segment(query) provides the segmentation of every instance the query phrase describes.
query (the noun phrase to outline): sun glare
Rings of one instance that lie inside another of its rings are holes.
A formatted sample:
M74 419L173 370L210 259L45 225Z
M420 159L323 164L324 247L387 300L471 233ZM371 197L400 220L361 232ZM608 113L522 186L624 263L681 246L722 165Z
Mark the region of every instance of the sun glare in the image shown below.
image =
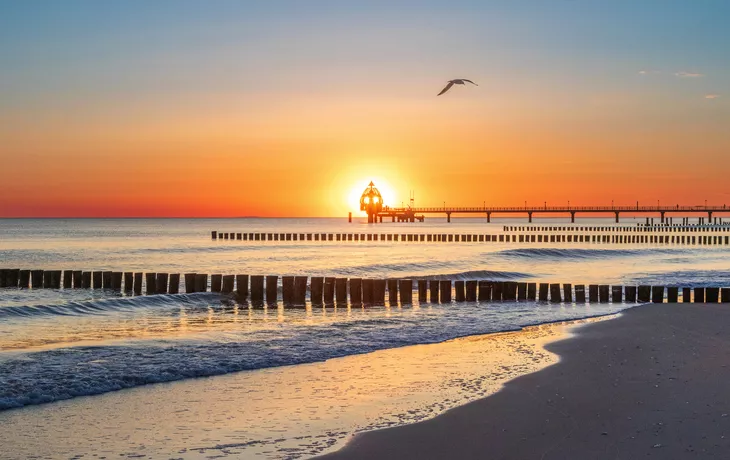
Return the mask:
M365 179L360 181L353 187L349 193L347 203L353 214L360 214L365 215L364 211L360 211L360 199L362 194L368 186L371 180L372 180L375 186L380 192L384 206L396 207L401 205L393 200L397 199L392 189L387 182L381 179L373 178L373 179ZM377 203L378 198L375 198L375 202Z

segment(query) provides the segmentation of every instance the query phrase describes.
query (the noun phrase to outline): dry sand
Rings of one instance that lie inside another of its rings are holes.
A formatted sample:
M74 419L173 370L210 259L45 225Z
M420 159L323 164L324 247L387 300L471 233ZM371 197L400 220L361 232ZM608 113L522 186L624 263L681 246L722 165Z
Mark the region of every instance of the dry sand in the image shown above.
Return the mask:
M719 304L656 304L631 309L614 320L590 324L579 329L575 337L547 345L547 349L562 357L558 364L511 381L497 394L451 410L433 419L410 425L359 434L341 450L323 458L370 459L445 459L623 459L646 458L671 459L702 458L730 458L730 334L730 306Z

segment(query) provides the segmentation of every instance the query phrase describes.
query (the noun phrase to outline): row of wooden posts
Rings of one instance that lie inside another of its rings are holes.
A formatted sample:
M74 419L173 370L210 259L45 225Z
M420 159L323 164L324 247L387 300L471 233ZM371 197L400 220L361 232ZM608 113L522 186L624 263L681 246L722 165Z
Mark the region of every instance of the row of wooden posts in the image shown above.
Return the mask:
M680 226L671 226L667 225L653 226L503 226L503 231L508 232L598 232L621 233L653 232L658 233L684 233L711 232L730 232L730 226L724 224L721 226L702 226L698 225Z
M144 294L178 294L182 278L186 293L211 292L237 295L238 299L272 303L279 300L296 305L304 305L309 291L309 300L313 303L360 303L376 305L384 304L387 291L389 303L412 304L414 289L414 279L371 279L326 277L201 274L195 273L181 274L98 271L0 269L0 287L68 289L104 289L141 295L144 289ZM415 289L419 302L450 303L453 297L456 302L471 301L548 301L553 303L568 302L629 303L664 302L665 294L668 302L679 302L680 294L683 302L730 303L730 288L708 287L683 288L659 286L639 286L593 285L549 283L472 280L415 279Z
M248 241L315 241L319 242L364 241L436 242L494 242L517 243L593 243L616 244L674 244L697 245L730 245L730 236L724 235L676 235L632 234L554 234L438 234L350 233L345 234L335 233L224 233L212 232L212 239Z

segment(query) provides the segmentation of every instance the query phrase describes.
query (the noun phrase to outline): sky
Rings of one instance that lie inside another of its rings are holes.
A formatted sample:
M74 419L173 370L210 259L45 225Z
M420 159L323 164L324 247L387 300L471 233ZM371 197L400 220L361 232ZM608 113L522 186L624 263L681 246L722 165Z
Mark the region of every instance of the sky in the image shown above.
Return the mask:
M653 203L679 204L730 203L727 175L730 170L730 33L730 2L723 0L642 0L320 1L176 0L99 2L95 1L0 0L0 217L249 216L346 216L371 179L385 192L387 204L398 206L414 191L416 206L453 206L549 204L591 205ZM480 86L458 86L437 97L447 80L468 77Z

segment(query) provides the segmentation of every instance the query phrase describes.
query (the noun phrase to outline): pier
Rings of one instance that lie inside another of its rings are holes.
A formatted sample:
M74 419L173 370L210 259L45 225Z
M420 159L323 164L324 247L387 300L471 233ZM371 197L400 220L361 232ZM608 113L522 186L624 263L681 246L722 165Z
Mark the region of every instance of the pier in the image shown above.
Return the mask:
M504 215L523 215L527 217L528 222L532 224L534 215L561 215L570 216L571 223L575 223L576 214L587 215L594 214L607 215L613 214L616 223L620 223L620 215L623 214L659 216L661 223L665 222L668 214L679 215L706 215L709 222L713 220L713 214L730 212L726 205L712 206L637 206L549 206L545 205L540 207L521 206L517 207L492 207L488 206L476 207L408 207L392 208L384 207L380 210L373 213L372 222L378 222L382 223L384 218L392 221L411 222L418 220L422 222L424 214L441 214L446 216L447 222L451 222L452 214L485 215L489 223L493 214ZM422 216L417 219L413 218L418 215ZM406 215L408 219L400 219Z

